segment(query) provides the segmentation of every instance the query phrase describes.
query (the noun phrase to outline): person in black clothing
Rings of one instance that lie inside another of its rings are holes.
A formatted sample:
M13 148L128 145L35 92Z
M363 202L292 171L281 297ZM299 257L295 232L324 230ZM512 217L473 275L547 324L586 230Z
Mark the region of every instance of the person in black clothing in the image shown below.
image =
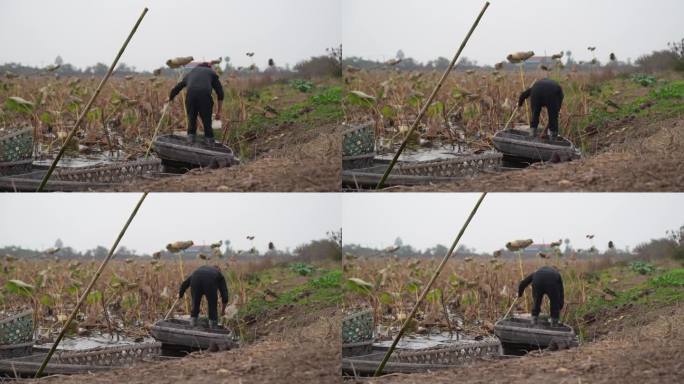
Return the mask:
M564 291L562 279L560 273L554 268L545 266L539 269L535 272L529 275L520 282L518 290L518 297L522 297L525 289L530 283L532 284L534 304L533 303L532 314L533 324L537 323L543 297L545 295L549 298L550 302L551 322L552 325L557 325L559 321L560 311L564 305Z
M522 92L519 98L518 105L520 108L526 99L530 98L531 102L532 116L531 122L532 136L536 137L542 107L546 107L549 121L548 126L551 141L554 141L558 135L558 124L559 114L562 104L564 96L562 88L556 81L549 79L543 79L534 83L532 87Z
M216 92L218 101L217 107L216 118L220 120L224 92L218 76L208 63L201 63L194 68L170 91L169 102L173 101L176 96L183 88L187 87L186 104L188 123L188 136L191 142L194 142L197 128L197 116L201 118L204 129L205 139L208 143L214 143L214 137L212 127L212 114L213 108L212 89Z
M196 326L199 313L201 300L204 295L207 298L209 323L211 328L217 327L218 322L217 303L217 291L220 292L222 304L222 314L225 314L226 306L228 299L228 291L225 279L218 266L205 266L198 267L181 285L179 292L179 298L183 297L186 290L190 287L192 296L191 325Z

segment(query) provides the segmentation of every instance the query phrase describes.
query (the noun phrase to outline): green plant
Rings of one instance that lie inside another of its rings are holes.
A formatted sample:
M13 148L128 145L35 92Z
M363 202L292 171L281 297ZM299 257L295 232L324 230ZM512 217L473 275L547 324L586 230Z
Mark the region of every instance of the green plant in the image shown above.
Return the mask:
M675 269L664 274L653 278L648 282L655 287L684 287L684 269Z
M303 263L294 263L289 266L290 270L300 275L305 276L312 274L314 271L314 267L310 265Z
M647 262L641 261L635 261L631 263L630 264L630 269L635 272L640 273L638 274L644 275L652 273L655 271L655 267L651 264Z
M638 73L631 76L631 80L635 83L645 87L651 86L655 84L656 83L656 79L655 77L651 75L641 74Z
M312 90L314 87L313 83L310 82L305 80L299 79L294 79L289 82L289 85L293 88L303 93L306 93Z

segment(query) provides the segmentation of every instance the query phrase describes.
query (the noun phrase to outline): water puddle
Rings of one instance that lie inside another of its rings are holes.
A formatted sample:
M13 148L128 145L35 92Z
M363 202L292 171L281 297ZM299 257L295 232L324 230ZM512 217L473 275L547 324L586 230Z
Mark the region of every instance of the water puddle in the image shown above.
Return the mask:
M396 348L410 350L420 350L441 347L447 347L453 345L462 345L473 344L483 342L481 338L476 339L460 333L449 334L448 332L442 332L444 333L429 335L411 335L402 337ZM384 341L378 341L373 344L374 349L388 350L394 340L386 340Z
M58 168L65 168L76 169L95 166L100 166L110 164L117 162L124 161L126 154L122 151L116 151L112 154L109 153L82 155L75 157L67 157L65 156L61 158L58 164ZM40 158L33 162L34 167L40 169L42 168L47 169L54 160L53 156Z
M473 153L468 150L463 150L463 148L455 145L442 144L442 145L433 146L428 148L406 149L403 151L398 160L404 162L416 162L442 160L449 160ZM375 160L383 162L388 162L393 159L395 152L376 155Z
M75 337L65 337L60 343L56 350L73 351L86 350L101 347L108 347L128 345L140 343L156 342L153 338L149 337L141 338L133 338L105 333L94 333L90 336L84 337L79 336ZM42 344L36 344L33 348L40 350L49 350L52 346L53 343L44 343Z

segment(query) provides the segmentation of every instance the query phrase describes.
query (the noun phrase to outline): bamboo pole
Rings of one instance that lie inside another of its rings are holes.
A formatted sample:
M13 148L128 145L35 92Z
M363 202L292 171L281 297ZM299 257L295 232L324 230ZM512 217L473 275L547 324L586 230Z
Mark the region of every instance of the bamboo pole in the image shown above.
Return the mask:
M447 253L444 257L428 283L421 294L409 315L408 315L399 332L395 338L391 346L385 355L382 361L373 375L376 377L382 374L384 368L399 341L405 332L408 325L416 313L421 303L430 290L448 260L449 259L465 231L488 192L483 192L466 220L460 230L458 234Z
M86 300L91 290L111 258L112 258L117 247L120 241L126 232L129 226L149 192L144 192L116 239L107 256L100 265L88 286L82 294L71 314L63 326L61 331L41 365L39 369L36 373L35 378L40 377L55 351L57 347L63 338L69 326L74 319L84 301Z
M180 298L181 297L177 297L173 303L171 307L166 314L164 318L164 320L168 319L172 312L175 308Z
M162 110L162 114L159 120L152 137L150 141L150 143L145 154L145 159L147 159L149 155L151 148L160 128L162 124L164 117L165 117L169 107L169 102L165 103Z
M113 72L118 61L122 55L131 39L137 30L144 17L148 11L148 7L144 9L114 60L104 78L103 78L83 110L78 117L72 129L69 133L59 152L53 161L38 187L37 192L42 192L57 164L59 162L65 151L67 146L75 134L103 87Z
M401 145L385 172L381 179L376 186L376 190L380 190L383 186L387 178L391 172L401 154L405 148L411 136L424 116L427 110L432 103L447 77L456 64L459 57L464 48L484 14L490 3L487 1L481 11L452 60L426 102L419 113L405 137Z

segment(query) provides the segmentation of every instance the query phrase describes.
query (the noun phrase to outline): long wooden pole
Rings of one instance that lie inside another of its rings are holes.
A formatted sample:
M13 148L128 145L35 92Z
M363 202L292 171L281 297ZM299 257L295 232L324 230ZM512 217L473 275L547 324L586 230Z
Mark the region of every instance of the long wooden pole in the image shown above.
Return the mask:
M59 152L53 161L38 187L37 192L42 192L57 164L59 162L65 151L67 146L75 134L103 87L113 72L115 67L131 39L137 30L141 22L148 10L148 8L144 8L142 13L118 53L106 74L99 84L94 93L86 105L84 110L80 113L74 126L68 135Z
M405 148L411 136L424 116L427 110L432 103L447 77L454 67L455 66L460 55L484 14L484 13L491 3L486 2L483 8L469 31L455 55L431 94L419 113L405 137L400 147L393 158L381 179L376 186L376 190L381 189L396 163L399 157Z
M141 197L116 239L107 256L103 261L96 272L91 281L81 296L71 314L63 326L61 331L41 365L35 376L36 378L40 377L59 344L65 335L66 331L78 312L81 306L88 296L91 290L103 271L109 261L113 256L116 249L120 241L126 232L129 226L146 197L148 193L146 191Z
M168 318L171 314L175 308L180 298L181 297L177 297L173 303L171 307L166 314L164 318L164 320L168 319Z
M156 127L145 154L145 159L147 159L151 150L152 146L160 128L165 117L168 109L169 107L169 102L165 103L163 107L161 116Z
M471 212L467 219L462 226L457 236L435 272L421 294L409 315L407 317L400 330L374 374L376 377L382 374L384 368L399 341L405 332L409 324L416 313L421 303L430 290L448 260L456 247L469 224L488 192L483 192Z

